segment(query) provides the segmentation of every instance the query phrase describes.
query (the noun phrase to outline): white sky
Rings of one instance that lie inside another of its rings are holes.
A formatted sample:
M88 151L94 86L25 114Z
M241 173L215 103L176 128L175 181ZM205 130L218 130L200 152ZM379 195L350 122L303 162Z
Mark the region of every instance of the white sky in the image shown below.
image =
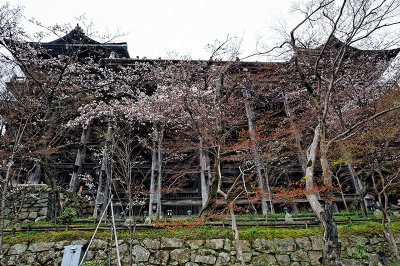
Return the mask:
M34 18L46 25L69 23L76 26L76 18L82 15L93 21L96 30L101 33L121 31L127 34L116 41L127 41L130 57L166 58L169 51L175 51L182 55L189 55L194 59L209 59L210 53L204 48L208 44L212 43L217 39L221 41L226 39L227 35L243 38L240 58L255 52L258 38L264 42L270 42L273 37L271 27L276 26L280 20L290 17L289 10L293 0L163 0L77 0L12 0L11 2L25 6L24 15L28 18ZM252 58L252 60L264 60L260 58Z

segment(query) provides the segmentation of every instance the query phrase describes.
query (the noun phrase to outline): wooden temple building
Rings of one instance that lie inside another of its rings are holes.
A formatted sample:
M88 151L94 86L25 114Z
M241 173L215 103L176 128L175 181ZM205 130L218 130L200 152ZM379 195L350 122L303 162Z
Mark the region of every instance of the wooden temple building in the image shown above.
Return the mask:
M71 185L77 186L73 189L84 196L89 196L93 205L102 205L104 201L95 201L97 190L90 189L81 177L81 181L72 185L71 178L80 178L79 176L89 175L94 179L90 181L97 185L99 176L103 170L102 161L94 154L100 152L100 146L107 142L106 134L98 134L93 126L90 131L81 131L77 129L76 138L69 145L65 155L52 166L57 184L66 189L71 189ZM293 80L286 79L294 69L291 61L275 63L247 62L213 62L218 65L230 65L228 73L240 79L240 73L249 73L259 86L265 91L277 89L274 95L266 93L253 98L252 107L256 113L252 119L258 119L257 110L262 110L274 105L275 118L286 115L285 111L284 100L281 93L283 88L292 86ZM208 183L213 167L212 154L199 150L197 157L191 164L191 170L186 177L178 177L184 181L178 188L169 183L170 189L162 192L161 204L163 215L172 210L172 215L183 215L199 213L206 200ZM100 55L108 65L133 66L145 62L161 66L176 63L180 60L157 60L130 58L126 43L100 43L86 36L78 25L68 34L63 37L53 41L39 44L48 51L47 57L55 57L69 53L78 47L86 47L85 51L78 54L82 58L95 54ZM149 149L140 150L142 162L135 165L132 169L132 177L140 176L141 182L137 186L143 187L143 193L135 197L139 203L135 207L135 213L152 212L158 200L145 192L157 189L153 179L158 175L157 154ZM299 159L292 155L282 155L283 159L272 158L270 176L275 177L270 181L270 185L279 185L294 179L301 179L303 175L301 163ZM354 64L360 64L360 58L369 58L373 61L389 63L398 54L399 50L383 51L367 51L353 48ZM343 209L343 199L349 204L357 197L358 190L353 186L360 180L351 180L345 168L340 174L344 187L348 187L343 198L340 194L335 195L335 201L338 209ZM117 212L123 215L127 202L127 196L122 192L116 196L114 191L114 206L118 208ZM182 170L178 161L176 163L164 164L161 171L163 175L173 175ZM306 198L298 198L295 204L291 203L288 207L295 211L299 209L309 209ZM233 176L237 175L237 169L228 163L222 167L227 176ZM283 205L268 198L267 203L269 209L272 201L275 211L282 210ZM240 199L237 204L245 210L249 210L249 201L245 199ZM206 66L209 61L193 61L185 63L199 66ZM243 129L249 129L249 121L243 120L241 124ZM253 204L257 210L261 210L260 200L256 200ZM96 121L106 132L107 125ZM117 183L112 189L123 191ZM234 140L238 135L232 134L229 140ZM149 81L147 87L157 86ZM103 177L103 188L107 184ZM263 105L262 101L267 102L268 106ZM230 187L228 183L224 188ZM200 169L204 169L203 173Z

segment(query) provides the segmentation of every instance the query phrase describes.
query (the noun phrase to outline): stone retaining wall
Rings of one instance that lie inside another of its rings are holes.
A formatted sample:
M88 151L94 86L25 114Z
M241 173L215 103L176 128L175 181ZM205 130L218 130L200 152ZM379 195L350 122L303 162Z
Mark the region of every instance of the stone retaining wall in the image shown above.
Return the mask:
M57 197L57 202L54 202L54 195L49 187L44 184L20 184L15 187L7 198L5 213L6 218L5 221L5 226L18 223L23 224L33 222L45 221L53 218L52 213L56 204L59 211L67 207L71 207L77 210L79 217L87 217L93 214L93 207L89 205L89 202L75 193L72 193L60 188Z
M161 237L163 238L134 240L133 247L135 265L183 265L187 266L204 265L239 265L233 241L226 239L194 240L186 240ZM322 242L321 237L313 236L309 237L276 239L272 240L264 239L257 239L253 241L242 240L245 264L250 265L320 265ZM7 244L4 245L5 255L0 258L0 265L60 265L62 259L64 246L74 243L83 245L85 250L88 244L88 240L77 240L75 241L68 241L16 244L11 246ZM387 256L390 256L387 245L382 236L373 236L368 238L357 236L341 240L343 247L342 257L344 265L362 265L360 258L360 253L356 246L363 243L373 265L378 265L379 259L377 253L384 250ZM108 256L108 242L96 239L92 244L88 253L87 260L106 260ZM125 266L129 261L129 243L119 239L120 253ZM117 265L115 258L115 249L112 250L113 265ZM400 240L400 234L396 234L397 244Z
M41 184L29 184L27 185L21 184L16 186L7 198L6 205L5 214L6 218L5 223L5 227L12 223L22 223L37 222L46 220L50 218L51 212L52 197L51 196L51 189L47 185Z

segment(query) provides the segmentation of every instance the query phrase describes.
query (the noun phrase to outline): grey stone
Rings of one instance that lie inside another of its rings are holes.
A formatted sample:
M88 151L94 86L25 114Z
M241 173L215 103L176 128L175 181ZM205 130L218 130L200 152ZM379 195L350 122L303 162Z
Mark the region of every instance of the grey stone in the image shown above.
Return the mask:
M209 239L211 240L206 240L205 247L210 248L215 250L222 249L224 245L224 239Z
M224 250L229 251L233 250L232 249L232 245L231 245L232 243L230 239L225 239L224 242Z
M197 253L197 255L207 256L210 255L216 255L217 253L217 252L211 249L199 249Z
M295 242L293 238L285 238L283 239L274 239L274 241L276 245L277 246L276 251L281 252L286 252L295 251L296 249L296 247Z
M289 255L279 254L277 254L276 257L277 263L280 265L285 265L285 266L290 264L290 259Z
M129 257L129 249L127 244L119 244L119 251L120 255L126 255L126 253ZM114 255L116 253L115 251Z
M43 265L44 264L45 264L51 260L51 259L55 258L55 254L54 250L47 250L49 251L44 251L39 253L37 257L39 262Z
M167 265L169 258L169 253L166 251L156 251L150 258L149 263L159 265Z
M10 225L11 223L11 221L9 220L4 220L4 227L6 227Z
M354 259L352 259L342 258L342 263L347 266L361 266L362 264L358 261Z
M69 241L65 240L64 241L60 241L55 243L54 248L57 250L64 250L64 247L68 245L69 245Z
M204 242L204 240L187 240L186 243L191 249L197 249L201 248Z
M187 266L200 266L196 263L192 262L188 262L184 265Z
M8 253L10 255L20 255L28 249L27 245L23 244L16 244L12 246L11 247Z
M373 236L373 237L369 239L369 240L372 245L376 245L377 244L385 241L383 238L375 236Z
M322 237L320 236L311 236L308 238L310 238L312 245L312 250L314 250L318 251L322 250L322 244L323 246Z
M53 242L41 242L37 243L33 243L29 246L29 250L33 252L36 252L47 251L54 247L55 243Z
M33 253L24 253L21 257L21 262L24 262L28 264L28 265L32 265L33 264L36 262L37 262L37 254Z
M86 258L87 261L93 260L94 258L94 254L95 252L91 250L90 249L87 253Z
M144 220L144 224L152 224L152 221L150 217L146 217L145 222Z
M211 264L215 264L216 262L216 253L214 250L210 249L199 249L194 261L197 263Z
M90 249L97 250L102 250L107 249L108 245L109 244L105 241L98 239L94 239L92 242Z
M44 208L43 208L39 211L38 215L41 216L46 216L48 211L48 208L46 207Z
M266 239L257 239L253 241L253 248L259 251L263 251L268 253L275 252L277 247L277 245L274 241Z
M88 240L80 239L81 240L77 240L71 241L71 244L75 244L84 246L88 244Z
M97 250L99 251L95 252L95 260L104 260L108 258L108 257L105 251L103 250Z
M308 253L303 250L298 250L294 252L291 255L291 260L296 261L309 261Z
M270 254L263 254L253 257L252 262L253 264L258 265L267 265L265 264L269 263L273 265L276 265L277 263L275 256Z
M322 262L322 252L320 251L309 251L308 254L310 261L311 265L318 265L322 264L320 262L320 258Z
M197 255L195 258L195 262L199 263L210 264L212 265L216 263L216 257L214 256L210 256L212 255L207 256Z
M42 222L42 221L46 221L47 218L44 216L40 216L35 219L35 223Z
M8 262L4 265L17 265L19 261L19 255L12 255L8 257Z
M21 212L18 216L19 220L23 220L28 218L29 213L27 212Z
M240 244L242 248L242 251L249 251L251 250L250 246L250 242L247 240L240 240ZM236 244L235 241L231 241L234 243L232 243L234 248L236 248Z
M229 265L229 263L231 259L228 253L222 252L218 254L218 259L217 257L216 265Z
M398 234L394 234L394 236L396 243L400 243L400 233L396 233Z
M311 250L312 248L312 246L310 241L308 237L304 237L300 238L295 238L295 240L296 244L300 247L299 248L306 250Z
M183 247L183 241L180 239L172 238L168 238L162 237L161 240L161 248L179 248Z
M37 212L30 212L28 216L28 219L36 219L38 215L37 216Z
M189 261L190 256L190 252L189 249L185 248L181 249L175 249L170 252L171 259L175 260L181 263L185 263Z
M350 244L347 239L342 239L340 240L341 246L341 250L344 251L346 247L350 245Z
M160 249L161 244L159 239L148 239L148 238L143 240L143 244L148 248L151 249L156 250Z
M355 236L350 239L354 242L352 243L359 243L366 244L370 241L368 239L362 236Z
M243 259L245 263L250 262L252 258L252 254L250 253L243 253ZM239 262L238 256L239 255L236 255L236 258Z
M369 259L370 265L378 265L383 263L380 260L378 255L376 254L371 254L370 257L370 261Z
M147 262L149 258L150 254L150 252L144 248L138 245L135 245L132 250L133 254L135 257L136 261L141 262Z
M3 254L7 253L10 248L11 245L6 243L5 245L3 242L2 247Z
M190 257L190 261L194 261L196 256L196 252L194 251L192 251Z

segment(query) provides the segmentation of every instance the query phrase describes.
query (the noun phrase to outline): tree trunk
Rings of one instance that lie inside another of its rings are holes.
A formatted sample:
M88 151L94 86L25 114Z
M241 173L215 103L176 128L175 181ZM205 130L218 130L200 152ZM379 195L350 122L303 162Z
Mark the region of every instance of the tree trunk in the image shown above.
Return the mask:
M275 213L273 203L272 197L272 193L269 185L269 166L266 166L264 170L265 174L265 178L266 184L267 193L269 194L269 198L270 210L271 213ZM267 219L269 218L267 217L266 217Z
M150 217L154 216L153 209L154 202L156 201L155 186L155 175L157 167L158 167L157 162L157 152L154 146L153 145L152 154L152 162L150 180L150 186L149 205L149 215Z
M0 228L0 255L2 255L3 238L4 228L5 212L6 198L8 191L8 185L10 177L10 174L11 168L14 163L14 152L13 152L9 160L7 167L6 177L5 178L2 193L1 201L1 205Z
M87 128L83 128L81 136L81 138L75 161L74 168L71 179L69 185L69 189L67 189L71 192L76 192L79 186L80 182L80 175L82 174L83 166L86 154L86 146L88 138L90 133L90 130L89 125Z
M214 169L212 173L211 172L211 177L209 183L209 190L207 202L200 212L200 214L199 215L204 217L206 215L210 213L214 208L216 206L218 193L218 186L219 180L218 167L220 164L219 152L219 148L216 149L216 154L214 157Z
M234 236L236 252L237 252L237 257L240 262L240 265L242 266L246 265L244 263L243 253L241 244L239 236L239 232L237 226L236 219L233 206L233 204L232 202L229 206L230 216L231 216L232 228ZM227 198L226 201L228 200Z
M344 204L345 206L346 211L349 212L349 209L346 201L345 198L342 188L340 181L337 175L335 175L335 178L338 183L340 189L340 193Z
M201 193L202 199L202 207L204 207L206 205L208 197L208 183L206 177L206 173L208 172L209 174L209 171L207 171L207 161L209 160L208 156L209 156L207 151L203 150L202 140L201 142L200 140L200 149L199 153L200 161L200 169L201 167L200 174ZM207 176L208 178L208 173Z
M375 180L374 174L373 172L371 176L373 185L378 198L380 210L381 210L383 214L382 221L381 225L384 236L389 246L391 252L398 262L400 261L400 256L399 252L393 232L392 223L389 215L387 211L388 205L388 198L386 190L385 180L379 167L377 164L377 171L379 176L381 180L381 184L382 188L380 192L378 189L377 184ZM387 221L387 230L386 228L385 221ZM383 193L384 200L382 200L382 195Z
M325 209L318 200L318 194L311 190L315 189L314 182L314 173L315 163L321 136L320 127L319 125L315 128L313 140L307 151L306 177L305 175L306 183L306 189L311 191L306 193L306 196L315 214L316 214L322 225L323 231L323 265L341 265L340 255L341 253L341 246L339 241L338 243L338 234L336 224L333 217L332 203L328 202L325 202ZM329 167L327 170L327 161L322 151L321 152L321 165L326 176L330 172ZM324 176L326 178L330 178L325 176Z
M162 206L161 202L162 190L161 192L162 184L162 152L161 152L163 136L163 131L159 132L158 133L158 148L157 152L158 156L158 167L157 172L158 170L157 181L157 194L156 192L157 198L157 203L156 218L159 219L161 218L162 210L161 211Z

